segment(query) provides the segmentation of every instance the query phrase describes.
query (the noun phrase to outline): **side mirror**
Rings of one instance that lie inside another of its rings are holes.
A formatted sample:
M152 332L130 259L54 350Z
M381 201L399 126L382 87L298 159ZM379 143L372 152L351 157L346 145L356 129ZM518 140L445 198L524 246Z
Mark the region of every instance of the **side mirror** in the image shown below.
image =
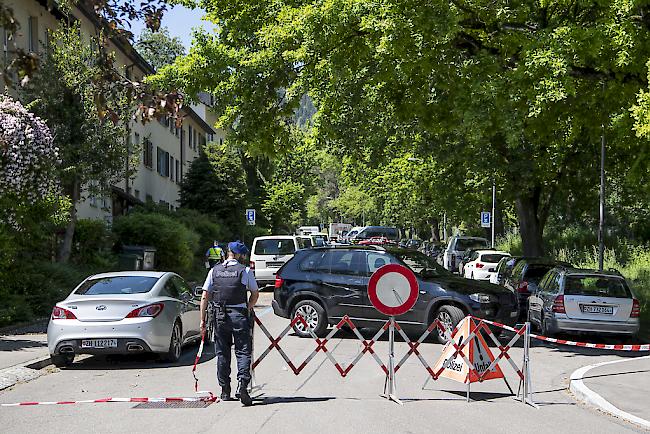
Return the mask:
M196 286L194 289L194 296L197 297L201 297L203 292L203 287L201 286Z

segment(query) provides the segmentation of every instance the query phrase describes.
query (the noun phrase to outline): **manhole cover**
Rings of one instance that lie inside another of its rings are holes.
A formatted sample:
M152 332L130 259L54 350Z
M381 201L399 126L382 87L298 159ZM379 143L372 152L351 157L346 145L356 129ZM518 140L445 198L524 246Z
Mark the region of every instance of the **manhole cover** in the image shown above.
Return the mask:
M132 408L141 409L172 409L179 408L177 409L188 408L204 408L212 404L212 401L171 401L167 402L146 402L140 403Z

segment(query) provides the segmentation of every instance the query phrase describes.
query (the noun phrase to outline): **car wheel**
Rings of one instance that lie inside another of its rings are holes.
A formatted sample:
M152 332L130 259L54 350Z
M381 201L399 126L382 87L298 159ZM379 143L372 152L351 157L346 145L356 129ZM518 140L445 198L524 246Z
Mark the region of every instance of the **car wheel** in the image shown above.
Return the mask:
M70 366L73 363L74 359L74 354L58 354L56 355L52 355L50 356L52 364L57 367L59 368L66 367Z
M548 337L552 337L553 333L551 332L549 328L548 323L545 317L542 317L541 324L541 331L542 335Z
M172 363L176 362L180 359L182 351L182 339L180 322L176 321L172 330L170 341L169 351L163 355L163 360Z
M328 319L324 309L320 304L312 300L303 300L298 302L294 308L292 315L292 318L299 314L302 316L307 324L306 328L303 323L299 321L292 328L299 337L312 337L309 332L310 328L318 337L323 337L327 331L328 323Z
M435 317L441 322L445 329L445 334L441 333L438 328L437 339L439 343L444 344L448 342L451 338L451 332L465 316L462 310L454 306L448 305L443 305L438 310Z

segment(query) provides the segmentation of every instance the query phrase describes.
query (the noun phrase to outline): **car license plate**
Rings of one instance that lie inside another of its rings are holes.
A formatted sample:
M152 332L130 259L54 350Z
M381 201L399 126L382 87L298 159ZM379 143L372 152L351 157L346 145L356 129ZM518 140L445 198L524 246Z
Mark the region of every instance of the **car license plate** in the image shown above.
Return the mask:
M613 307L609 306L589 305L581 305L582 313L604 314L610 315L613 314Z
M91 339L87 340L81 340L81 348L117 348L118 344L117 343L117 339Z

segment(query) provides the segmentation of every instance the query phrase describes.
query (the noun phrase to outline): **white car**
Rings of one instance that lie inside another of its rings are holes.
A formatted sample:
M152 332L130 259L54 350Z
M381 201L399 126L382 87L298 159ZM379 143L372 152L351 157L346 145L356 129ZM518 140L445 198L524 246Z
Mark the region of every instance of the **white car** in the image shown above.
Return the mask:
M288 261L293 257L295 252L300 249L312 247L311 236L289 235L274 235L258 237L254 239L250 256L250 267L254 270L255 278L260 288L274 284L277 271Z
M57 366L66 366L73 362L75 354L126 354L146 352L158 353L169 361L175 362L180 358L182 345L200 338L200 326L199 293L195 294L181 277L171 272L128 271L101 274L90 276L77 286L66 299L56 304L53 309L47 332L48 348L53 364Z
M464 265L463 270L464 277L477 280L490 280L492 275L496 272L497 265L502 258L511 256L508 252L489 250L477 250L472 253L468 262Z

